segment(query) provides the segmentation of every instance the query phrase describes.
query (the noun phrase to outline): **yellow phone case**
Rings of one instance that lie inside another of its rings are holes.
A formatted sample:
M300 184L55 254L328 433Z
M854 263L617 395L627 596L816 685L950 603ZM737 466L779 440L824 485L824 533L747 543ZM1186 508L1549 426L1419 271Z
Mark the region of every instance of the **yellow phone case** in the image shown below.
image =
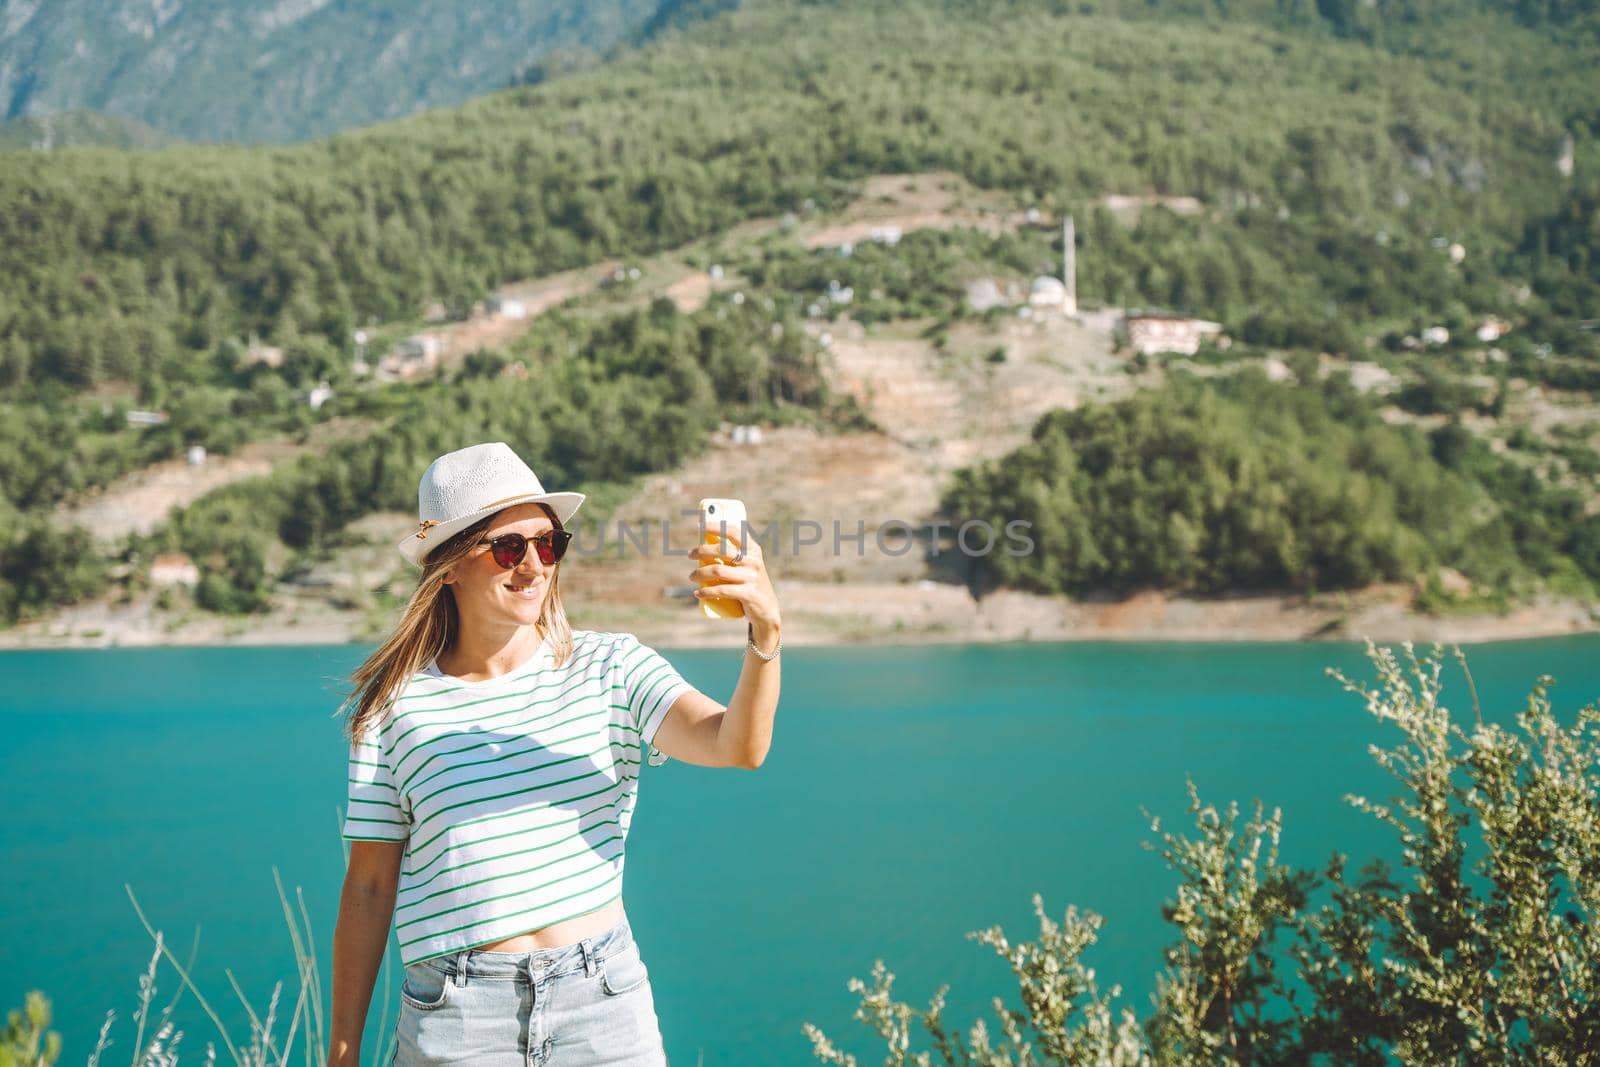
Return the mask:
M709 597L701 600L701 610L706 617L716 619L734 619L744 617L744 610L741 603L734 599L723 597ZM716 533L708 531L705 536L705 543L716 544L720 540ZM708 562L731 564L734 560L718 555ZM702 586L717 583L710 581L701 580L697 583Z
M700 504L704 543L715 544L719 543L719 534L724 532L735 545L742 545L743 522L745 518L745 509L742 501L723 498L703 498ZM742 604L736 600L725 596L701 599L701 612L710 619L737 619L746 616ZM708 562L732 565L737 561L718 555ZM698 580L700 586L719 584L714 580Z

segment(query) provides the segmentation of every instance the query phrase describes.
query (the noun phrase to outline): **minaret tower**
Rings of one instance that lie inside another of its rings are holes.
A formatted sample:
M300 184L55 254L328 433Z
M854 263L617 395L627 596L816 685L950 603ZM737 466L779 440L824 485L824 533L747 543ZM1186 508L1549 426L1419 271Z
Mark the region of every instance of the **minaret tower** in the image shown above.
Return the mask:
M1063 281L1066 292L1063 309L1065 314L1072 316L1078 313L1076 285L1075 229L1072 215L1066 215L1063 225Z

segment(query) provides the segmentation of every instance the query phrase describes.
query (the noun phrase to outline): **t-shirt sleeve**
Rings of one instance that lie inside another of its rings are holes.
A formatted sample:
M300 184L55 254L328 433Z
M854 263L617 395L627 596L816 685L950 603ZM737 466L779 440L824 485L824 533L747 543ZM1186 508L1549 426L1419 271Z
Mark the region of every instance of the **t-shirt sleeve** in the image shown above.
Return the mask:
M350 749L348 768L348 796L342 836L348 840L404 841L408 838L410 825L409 814L398 790L375 731L370 731Z
M649 745L676 699L694 688L663 656L631 635L623 633L620 637L620 668L622 675L624 699L630 723L639 733L641 746L648 746L648 766L658 766L666 761L667 755Z

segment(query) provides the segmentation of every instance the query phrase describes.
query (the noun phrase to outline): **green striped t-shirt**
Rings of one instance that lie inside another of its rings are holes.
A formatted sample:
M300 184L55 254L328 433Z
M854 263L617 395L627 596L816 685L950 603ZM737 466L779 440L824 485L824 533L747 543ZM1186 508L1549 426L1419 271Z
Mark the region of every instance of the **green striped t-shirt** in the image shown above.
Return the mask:
M642 746L648 746L677 696L693 689L661 655L629 634L575 630L568 664L556 668L548 639L528 661L499 677L472 683L441 673L433 661L409 679L381 726L374 728L351 749L344 837L354 840L406 841L393 919L403 964L502 939L597 909L621 894L625 843L637 796ZM651 747L650 765L667 758Z

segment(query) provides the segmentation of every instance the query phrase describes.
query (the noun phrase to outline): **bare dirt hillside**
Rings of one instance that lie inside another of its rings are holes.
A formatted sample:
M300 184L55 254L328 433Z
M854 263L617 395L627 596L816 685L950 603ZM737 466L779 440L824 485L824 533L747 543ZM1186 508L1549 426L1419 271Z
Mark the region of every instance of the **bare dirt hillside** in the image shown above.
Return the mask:
M276 464L289 460L311 449L321 449L336 441L362 434L371 429L370 419L338 417L313 426L305 441L283 438L251 442L230 455L211 454L199 465L190 464L186 457L176 457L129 474L101 490L58 507L53 517L60 526L82 525L103 542L113 542L133 532L148 534L163 523L171 509L183 507L209 492L236 481L269 473Z

